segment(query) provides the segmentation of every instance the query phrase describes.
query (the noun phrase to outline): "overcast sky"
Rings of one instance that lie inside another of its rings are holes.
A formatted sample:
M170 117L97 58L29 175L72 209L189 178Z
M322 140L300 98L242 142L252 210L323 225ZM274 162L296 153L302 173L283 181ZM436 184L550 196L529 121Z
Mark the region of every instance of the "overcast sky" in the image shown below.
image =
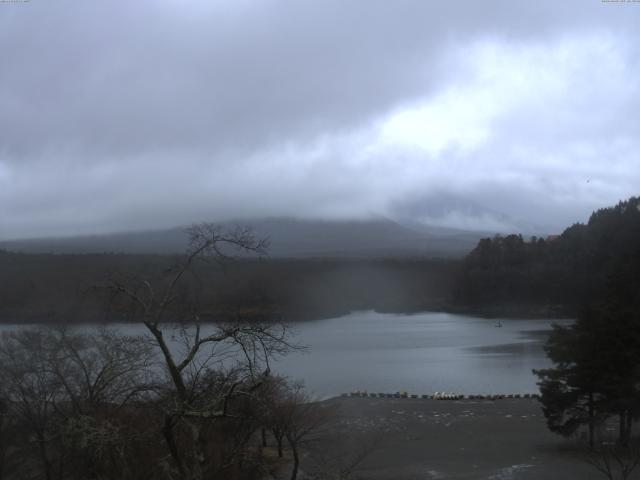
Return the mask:
M381 215L441 225L509 231L527 223L554 229L587 219L590 212L640 192L640 2L562 1L375 1L122 0L96 1L33 0L22 3L0 2L0 239L167 227L197 221L284 215L317 218L364 218Z

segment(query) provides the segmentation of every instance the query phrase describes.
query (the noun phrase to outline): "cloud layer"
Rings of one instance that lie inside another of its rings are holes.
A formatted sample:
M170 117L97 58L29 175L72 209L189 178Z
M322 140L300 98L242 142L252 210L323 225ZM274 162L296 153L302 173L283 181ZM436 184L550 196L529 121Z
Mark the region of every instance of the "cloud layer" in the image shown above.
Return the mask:
M587 2L429 2L415 1L231 2L179 1L45 2L0 4L0 128L0 238L88 233L161 227L204 220L281 215L329 218L360 218L372 215L411 216L417 221L468 228L516 229L525 222L553 229L585 218L591 210L637 193L640 182L640 39L635 26L640 18L640 4Z

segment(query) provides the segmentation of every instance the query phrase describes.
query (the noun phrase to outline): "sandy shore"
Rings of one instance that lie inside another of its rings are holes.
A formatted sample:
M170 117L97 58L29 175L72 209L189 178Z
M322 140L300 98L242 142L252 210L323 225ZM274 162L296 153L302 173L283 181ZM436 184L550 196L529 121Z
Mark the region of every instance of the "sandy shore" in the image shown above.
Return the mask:
M313 462L336 469L351 469L353 478L392 479L536 479L555 480L604 478L590 466L580 459L574 448L575 443L548 432L538 401L532 399L466 400L385 399L341 397L324 402L338 413L337 420L327 428L328 437L313 448L306 458L308 473Z

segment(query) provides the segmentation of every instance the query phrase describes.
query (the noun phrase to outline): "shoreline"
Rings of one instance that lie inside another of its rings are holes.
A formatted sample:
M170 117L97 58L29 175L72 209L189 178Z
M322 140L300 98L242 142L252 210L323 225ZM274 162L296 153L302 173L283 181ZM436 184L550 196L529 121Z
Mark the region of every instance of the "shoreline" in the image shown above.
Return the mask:
M330 437L320 443L326 457L359 448L365 457L357 467L356 476L374 479L502 479L534 479L563 480L569 478L598 479L600 474L584 461L580 444L573 440L563 438L548 431L540 403L535 399L467 399L443 401L435 399L348 397L337 397L321 403L337 411L337 418L329 428ZM371 445L370 451L362 450L366 445Z
M277 324L282 323L294 325L303 322L313 322L338 318L360 312L372 312L380 314L397 315L415 315L425 313L440 313L475 317L488 320L497 319L520 320L551 320L566 321L575 319L569 313L542 309L487 309L458 306L426 305L422 308L392 309L381 308L362 308L339 311L315 312L304 314L280 312L272 317L266 317L262 315L248 315L244 318L247 323L260 322ZM141 322L134 320L113 319L88 315L87 319L81 321L74 319L64 320L55 316L22 318L0 318L0 325L33 326L55 326L94 325L98 326L124 324L135 324ZM222 314L219 315L204 315L202 323L214 323L227 321L228 317ZM166 324L176 323L166 320Z
M380 399L399 399L449 401L478 400L485 400L492 401L501 400L540 399L540 393L498 394L461 394L450 392L435 392L432 394L412 394L405 391L390 393L370 393L366 391L355 391L348 393L341 393L340 395L328 398L328 400L343 398Z

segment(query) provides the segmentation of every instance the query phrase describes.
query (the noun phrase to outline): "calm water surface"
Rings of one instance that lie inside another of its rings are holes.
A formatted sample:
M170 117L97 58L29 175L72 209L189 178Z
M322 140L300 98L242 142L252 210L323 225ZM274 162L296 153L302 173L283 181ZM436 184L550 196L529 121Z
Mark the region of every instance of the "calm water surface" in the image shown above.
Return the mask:
M467 394L478 393L530 393L538 391L531 370L549 366L542 347L553 323L571 323L566 320L545 320L501 319L501 327L496 327L496 321L470 316L428 312L408 315L386 314L367 311L353 313L341 317L294 324L295 340L309 347L305 353L296 353L280 359L272 365L272 370L295 379L303 380L308 390L320 397L332 396L357 389L373 392L387 392L406 391L419 394L443 391ZM116 327L128 334L142 334L145 329L140 325L125 324ZM16 327L9 325L0 325L0 331Z
M476 317L432 312L407 315L385 314L368 311L354 313L342 317L299 324L295 327L300 340L310 346L309 352L288 357L277 363L275 369L293 378L304 379L308 389L321 396L333 395L358 389L374 392L393 392L406 390L411 393L429 393L444 391L468 394L477 393L532 393L537 391L536 378L530 370L550 365L542 348L553 323L569 324L568 320L545 320L501 319L501 327L497 327L496 321Z

